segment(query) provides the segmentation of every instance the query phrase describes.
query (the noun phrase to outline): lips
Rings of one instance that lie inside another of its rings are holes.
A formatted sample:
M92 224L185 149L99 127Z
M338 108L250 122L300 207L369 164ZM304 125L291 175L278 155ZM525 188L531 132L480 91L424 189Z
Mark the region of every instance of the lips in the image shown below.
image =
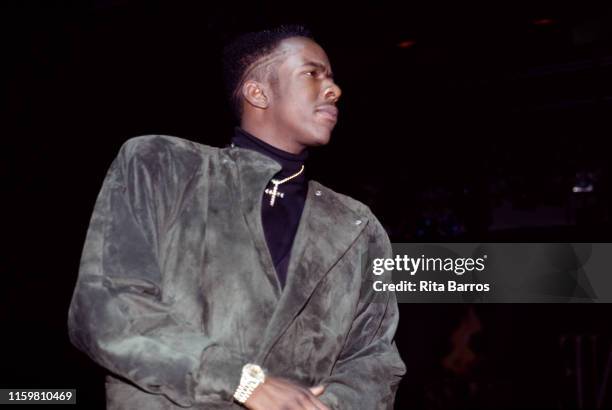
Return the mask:
M338 108L332 105L323 105L325 106L321 106L315 110L315 112L325 119L335 123L337 121L338 113Z

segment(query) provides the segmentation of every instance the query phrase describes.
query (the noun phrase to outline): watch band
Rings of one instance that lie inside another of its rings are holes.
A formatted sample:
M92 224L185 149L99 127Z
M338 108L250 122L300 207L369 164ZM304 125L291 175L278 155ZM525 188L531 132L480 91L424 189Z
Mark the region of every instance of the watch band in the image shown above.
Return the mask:
M265 374L262 368L258 365L249 363L243 366L240 382L233 396L239 403L244 404L256 388L261 384L265 382Z

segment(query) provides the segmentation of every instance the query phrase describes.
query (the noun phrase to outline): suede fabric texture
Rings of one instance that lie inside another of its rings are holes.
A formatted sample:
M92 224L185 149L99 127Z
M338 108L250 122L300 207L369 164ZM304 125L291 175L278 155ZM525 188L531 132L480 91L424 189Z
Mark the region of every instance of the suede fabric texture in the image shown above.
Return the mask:
M144 136L127 140L109 169L92 216L82 256L80 269L68 316L70 338L73 344L110 372L106 384L108 409L242 409L232 398L245 363L259 363L269 375L285 378L306 386L327 385L325 393L319 398L333 409L368 410L393 408L395 393L405 368L393 340L399 317L394 294L375 294L370 286L374 278L367 268L373 258L392 256L387 234L366 206L310 180L305 206L291 252L286 288L281 289L264 236L261 218L262 193L269 181L280 169L280 164L255 151L232 147L220 149L169 136Z

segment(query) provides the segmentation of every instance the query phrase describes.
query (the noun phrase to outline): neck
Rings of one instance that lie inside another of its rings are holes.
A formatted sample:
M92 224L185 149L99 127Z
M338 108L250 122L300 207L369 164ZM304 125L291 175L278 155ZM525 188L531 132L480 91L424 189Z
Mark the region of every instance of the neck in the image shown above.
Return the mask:
M254 123L250 121L242 121L240 127L247 132L268 144L276 148L289 153L297 155L301 154L306 147L303 145L292 141L285 135L279 135L274 126Z
M233 144L241 148L245 148L253 150L265 155L280 163L283 168L281 173L296 171L302 165L303 165L308 156L308 150L306 149L299 154L294 154L273 146L257 136L255 136L240 127L236 127L232 139Z
M304 150L301 154L296 155L279 149L267 143L261 139L248 133L248 132L239 127L236 127L232 139L232 144L239 148L255 151L273 160L282 166L275 176L276 180L281 180L297 173L302 167L308 155L308 150ZM303 173L291 180L291 184L305 185L307 181L305 174Z

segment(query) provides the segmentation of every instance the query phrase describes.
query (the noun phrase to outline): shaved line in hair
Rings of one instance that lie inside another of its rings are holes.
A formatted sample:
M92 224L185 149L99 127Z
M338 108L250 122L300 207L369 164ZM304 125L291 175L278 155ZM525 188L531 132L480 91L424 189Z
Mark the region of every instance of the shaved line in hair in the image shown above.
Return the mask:
M288 50L278 49L267 55L266 55L252 63L245 71L243 76L239 84L235 91L235 96L238 96L242 91L242 87L247 80L253 78L258 81L268 81L274 90L276 90L278 80L277 71L272 69L280 59L284 57L289 53Z

